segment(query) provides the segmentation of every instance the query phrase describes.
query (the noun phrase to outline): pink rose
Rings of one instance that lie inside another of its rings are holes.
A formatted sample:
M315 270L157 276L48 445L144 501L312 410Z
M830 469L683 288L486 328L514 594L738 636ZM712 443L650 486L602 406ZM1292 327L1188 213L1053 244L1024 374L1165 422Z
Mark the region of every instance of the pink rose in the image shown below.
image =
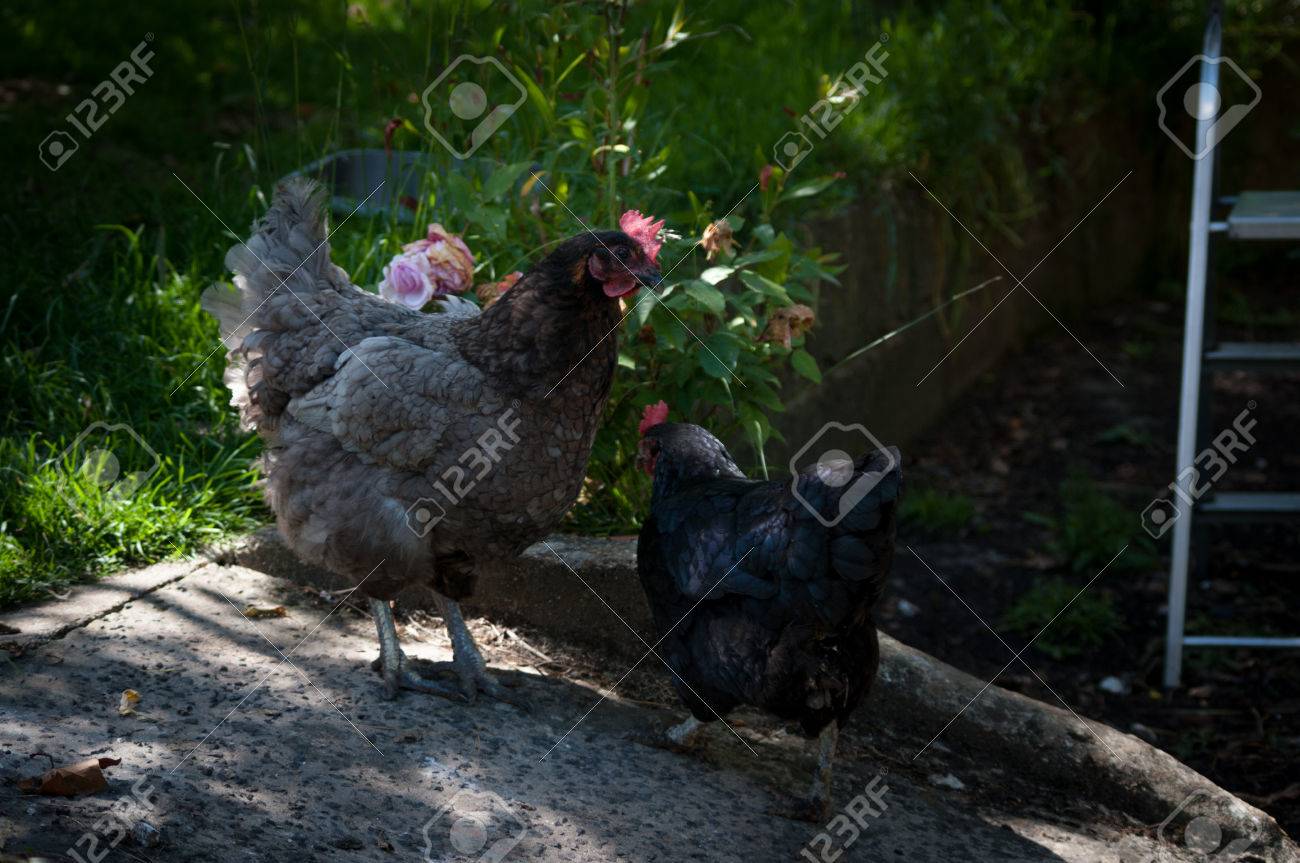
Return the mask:
M418 310L435 297L435 288L431 278L427 259L422 254L404 253L393 258L389 265L384 268L384 277L379 290L380 296L387 300Z

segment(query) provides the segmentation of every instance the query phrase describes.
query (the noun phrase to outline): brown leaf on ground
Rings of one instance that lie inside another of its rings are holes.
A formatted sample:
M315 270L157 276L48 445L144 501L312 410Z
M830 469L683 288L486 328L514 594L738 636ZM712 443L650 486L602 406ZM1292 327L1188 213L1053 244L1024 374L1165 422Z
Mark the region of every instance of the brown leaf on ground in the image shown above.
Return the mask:
M96 792L107 787L107 782L102 769L120 764L122 760L109 757L87 759L70 766L54 768L45 772L41 777L21 779L18 783L19 789L25 793L52 796L64 796L69 797Z
M287 613L285 606L278 606L270 608L263 608L250 605L246 607L243 613L246 618L255 619L274 617L285 617Z

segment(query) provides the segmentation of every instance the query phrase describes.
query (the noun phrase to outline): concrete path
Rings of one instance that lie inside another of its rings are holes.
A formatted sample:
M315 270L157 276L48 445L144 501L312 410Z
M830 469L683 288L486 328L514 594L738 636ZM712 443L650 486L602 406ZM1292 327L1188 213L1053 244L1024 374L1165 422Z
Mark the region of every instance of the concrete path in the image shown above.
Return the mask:
M920 762L908 758L930 735L911 728L876 729L864 711L846 734L834 794L840 814L829 830L771 815L775 789L803 790L811 773L810 745L753 715L713 729L705 757L684 756L640 745L628 737L678 720L680 714L600 695L597 684L577 676L550 676L489 647L488 660L530 710L497 703L464 706L412 693L385 702L379 679L367 666L378 650L371 621L340 600L246 568L200 562L153 567L121 592L108 582L92 605L57 604L0 616L0 726L0 860L71 859L120 861L500 860L625 861L1166 861L1198 859L1097 800L1056 801L1050 790L1019 786L1015 764L994 765L999 791L975 794L945 769L942 741ZM104 792L72 799L20 795L16 779L94 756L120 757ZM451 658L441 631L404 632L407 653L432 661ZM128 688L141 694L135 715L119 716L119 696ZM628 662L610 658L602 684L618 681ZM246 607L286 609L283 617L245 618ZM148 821L158 835L122 836L139 821Z

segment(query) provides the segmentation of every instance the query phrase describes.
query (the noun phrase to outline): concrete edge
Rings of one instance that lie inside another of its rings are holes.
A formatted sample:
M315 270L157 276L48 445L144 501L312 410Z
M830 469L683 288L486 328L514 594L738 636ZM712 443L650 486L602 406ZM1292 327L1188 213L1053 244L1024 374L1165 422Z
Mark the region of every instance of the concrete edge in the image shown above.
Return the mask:
M166 562L108 577L92 583L72 586L67 596L59 599L28 604L0 614L0 649L20 653L37 645L61 638L72 631L119 610L128 603L177 581L210 564L209 560L201 558Z
M1207 817L1223 829L1227 838L1252 837L1252 852L1267 850L1270 859L1300 860L1300 850L1270 815L1244 802L1163 751L1134 736L980 680L882 633L880 674L863 713L896 727L946 728L943 739L948 747L979 753L982 760L1056 788L1076 791L1149 825L1152 830L1180 836L1190 820ZM637 658L646 650L637 635L652 642L650 617L635 568L635 540L555 535L527 550L518 560L495 562L480 569L477 593L467 610L503 622L529 625L551 636ZM331 589L351 586L348 580L299 562L271 527L223 547L214 557L217 563L233 563L306 584ZM404 592L398 602L435 611L430 592L418 587Z

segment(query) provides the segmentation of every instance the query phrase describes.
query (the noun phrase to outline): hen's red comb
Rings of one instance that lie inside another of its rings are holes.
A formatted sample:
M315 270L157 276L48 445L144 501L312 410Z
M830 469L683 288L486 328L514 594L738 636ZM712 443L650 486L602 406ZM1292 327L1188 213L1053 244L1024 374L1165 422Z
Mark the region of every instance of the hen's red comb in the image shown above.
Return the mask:
M628 210L621 216L619 224L621 230L639 244L647 258L653 263L658 263L657 257L662 244L657 235L664 225L664 220L653 221L650 217L644 216L637 210Z
M649 429L666 421L669 413L669 406L661 399L658 403L647 406L644 411L643 416L638 428L640 435L644 435Z

